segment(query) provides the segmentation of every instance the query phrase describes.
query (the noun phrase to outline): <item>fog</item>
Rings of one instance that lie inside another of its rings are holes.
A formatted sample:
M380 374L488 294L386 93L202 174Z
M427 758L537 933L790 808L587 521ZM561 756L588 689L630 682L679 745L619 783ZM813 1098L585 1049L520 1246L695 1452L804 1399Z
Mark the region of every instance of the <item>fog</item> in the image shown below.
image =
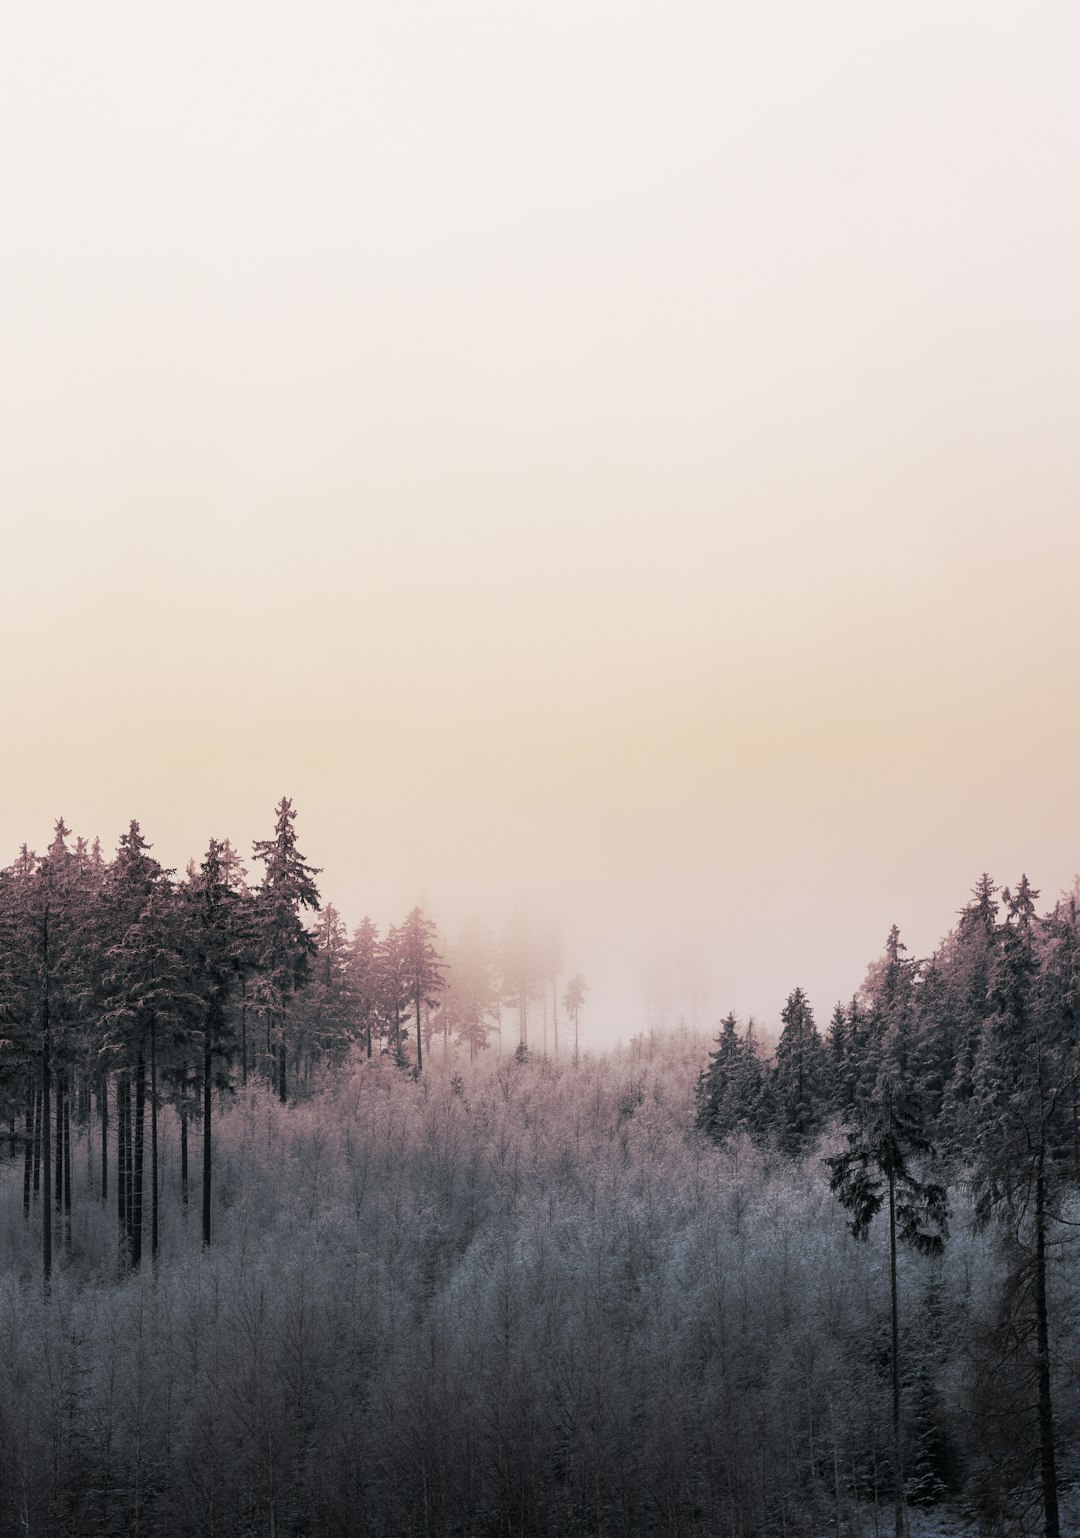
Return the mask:
M0 124L7 219L0 270L6 760L0 847L45 846L55 816L110 847L134 815L166 863L181 865L216 833L247 849L285 793L298 805L300 842L345 918L392 922L422 899L450 932L474 908L496 929L520 900L563 928L568 963L591 978L586 1018L597 1043L631 1035L649 1019L640 974L661 964L697 977L701 1024L730 1007L769 1019L800 982L820 1014L856 987L895 921L917 954L935 943L981 870L1057 892L1075 873L1077 461L1080 122L1072 69L1080 22L1067 5L813 6L500 5L259 7L226 4L13 8L0 22Z

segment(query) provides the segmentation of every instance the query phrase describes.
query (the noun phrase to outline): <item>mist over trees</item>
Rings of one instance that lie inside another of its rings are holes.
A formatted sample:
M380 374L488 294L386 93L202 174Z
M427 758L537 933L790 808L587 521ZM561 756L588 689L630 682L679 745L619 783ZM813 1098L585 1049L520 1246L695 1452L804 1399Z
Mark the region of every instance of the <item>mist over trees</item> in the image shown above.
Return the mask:
M588 982L567 965L558 936L511 912L496 935L475 924L446 939L419 908L383 933L365 916L351 932L298 847L293 807L284 799L248 870L229 841L214 840L183 876L162 868L135 822L111 859L58 823L44 856L24 848L0 877L0 1533L90 1534L701 1535L903 1534L919 1510L992 1533L1071 1531L1080 1461L1080 1289L1072 1245L1080 1170L1077 1019L1080 923L1074 896L1041 913L1027 879L1002 892L985 876L932 957L909 958L897 929L823 1035L802 989L788 992L770 1057L754 1024L726 1015L711 1046L696 1029L646 1033L600 1059L581 1050Z

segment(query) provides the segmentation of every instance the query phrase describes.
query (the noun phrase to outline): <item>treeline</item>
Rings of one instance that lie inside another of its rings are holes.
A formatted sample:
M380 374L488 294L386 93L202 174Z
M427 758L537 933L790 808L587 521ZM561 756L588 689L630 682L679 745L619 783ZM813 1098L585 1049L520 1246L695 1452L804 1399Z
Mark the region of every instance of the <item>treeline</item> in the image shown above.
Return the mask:
M0 872L0 1110L8 1129L2 1152L21 1163L23 1221L38 1219L45 1286L72 1235L72 1134L97 1143L96 1201L115 1204L120 1261L135 1268L158 1253L160 1228L159 1119L170 1108L179 1127L180 1202L189 1203L190 1131L199 1136L202 1242L212 1242L214 1113L221 1096L259 1077L283 1103L357 1048L419 1075L436 1039L446 1054L461 1048L473 1058L503 1031L502 1009L515 1010L519 1053L528 1052L529 1002L541 1004L542 1049L559 1052L559 986L562 958L556 932L536 932L523 912L513 917L496 947L475 924L452 946L442 945L433 922L418 907L383 936L368 917L350 935L334 906L319 907L318 874L297 848L294 808L286 797L277 808L273 835L252 847L262 878L253 884L230 841L211 840L202 863L191 862L182 880L156 860L135 821L111 858L57 821L52 842L42 857L23 846L14 864ZM565 1021L572 1023L575 1058L585 985L580 975L570 978L562 997Z
M891 1499L888 1247L855 1239L820 1158L845 1146L835 1132L800 1160L734 1137L721 1147L693 1131L693 1083L707 1046L686 1034L635 1042L629 1051L580 1064L486 1053L473 1064L436 1057L420 1078L355 1050L314 1097L284 1107L262 1077L224 1098L216 1125L215 1244L207 1249L180 1207L177 1114L163 1109L163 1248L158 1268L117 1271L111 1215L92 1201L75 1208L73 1246L84 1263L59 1270L47 1302L38 1281L34 1236L23 1224L17 1171L0 1181L0 1226L7 1262L0 1288L0 1531L47 1535L286 1535L290 1538L814 1538L882 1538ZM1027 1428L1001 1411L1001 1298L1007 1263L994 1230L975 1227L968 1193L957 1190L944 1253L899 1252L906 1471L911 1498L955 1508L923 1516L916 1531L1015 1533L1031 1529L1012 1444ZM1051 1254L1051 1292L1061 1321L1054 1378L1066 1476L1076 1472L1080 1287L1066 1251Z
M1080 915L1075 893L1040 916L1028 879L1000 892L984 874L946 941L925 961L910 958L894 926L883 954L850 1004L837 1006L823 1039L801 989L788 996L774 1058L764 1058L751 1023L743 1030L729 1014L697 1086L696 1126L720 1144L741 1138L794 1159L806 1154L833 1125L843 1129L844 1147L826 1161L832 1190L848 1214L852 1235L865 1239L880 1211L887 1230L891 1277L892 1488L897 1538L903 1530L903 1501L911 1491L912 1428L908 1422L896 1276L898 1243L934 1256L947 1245L949 1205L962 1195L974 1222L995 1232L1001 1266L995 1330L997 1374L987 1388L981 1431L1008 1469L1010 1500L1019 1510L1037 1489L1047 1538L1059 1535L1060 1449L1066 1448L1069 1478L1075 1477L1075 1399L1055 1335L1068 1325L1052 1282L1053 1256L1068 1249L1077 1215L1071 1204L1080 1185ZM927 1463L920 1474L943 1492L956 1493L961 1483L943 1442ZM1068 1396L1070 1435L1061 1438L1059 1392Z

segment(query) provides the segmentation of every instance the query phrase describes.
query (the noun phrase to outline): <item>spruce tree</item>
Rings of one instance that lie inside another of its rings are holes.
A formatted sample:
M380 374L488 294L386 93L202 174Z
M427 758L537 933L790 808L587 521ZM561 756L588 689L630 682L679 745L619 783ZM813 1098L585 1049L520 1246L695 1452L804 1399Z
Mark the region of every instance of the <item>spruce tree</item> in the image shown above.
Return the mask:
M420 1016L424 1007L434 1008L444 987L444 964L435 940L436 927L418 906L410 911L399 932L399 955L401 985L414 1014L417 1052L417 1073L423 1070L423 1041Z
M973 1071L970 1165L978 1218L985 1223L1000 1219L1003 1251L1010 1259L1007 1289L1023 1303L1016 1322L1019 1333L1032 1341L1030 1390L1021 1397L1034 1405L1039 1488L1047 1538L1058 1538L1060 1530L1056 1430L1051 1378L1051 1313L1046 1253L1054 1225L1062 1220L1061 1199L1076 1183L1074 1112L1079 1068L1076 1026L1080 1002L1080 945L1075 904L1061 905L1041 925L1034 910L1037 895L1024 875L1015 890L1003 889L1004 919L997 927L988 993L993 1012L981 1036Z
M830 1171L830 1188L850 1214L850 1230L857 1239L867 1240L872 1221L887 1201L891 1339L892 1439L895 1537L903 1538L905 1492L901 1429L901 1381L897 1254L898 1239L926 1256L940 1253L947 1235L947 1200L945 1187L926 1173L935 1158L915 1086L903 1076L898 1060L884 1062L872 1093L855 1101L845 1113L847 1147L842 1153L825 1161Z
M821 1133L829 1109L827 1057L809 1003L801 988L797 987L789 996L781 1013L784 1028L778 1041L770 1085L773 1125L777 1144L783 1153L800 1156Z
M289 799L283 797L276 809L274 837L254 842L254 857L265 866L262 882L256 893L254 917L257 940L259 993L267 1024L267 1038L272 1074L282 1103L287 1100L289 1046L288 1011L291 998L307 981L316 947L300 916L304 910L317 911L321 902L315 878L320 872L305 861L298 849L294 825L296 814Z
M735 1014L730 1012L722 1022L715 1049L699 1077L696 1089L696 1126L715 1142L722 1143L730 1136L743 1132L751 1136L760 1135L763 1121L763 1067L753 1040L752 1027L740 1037Z

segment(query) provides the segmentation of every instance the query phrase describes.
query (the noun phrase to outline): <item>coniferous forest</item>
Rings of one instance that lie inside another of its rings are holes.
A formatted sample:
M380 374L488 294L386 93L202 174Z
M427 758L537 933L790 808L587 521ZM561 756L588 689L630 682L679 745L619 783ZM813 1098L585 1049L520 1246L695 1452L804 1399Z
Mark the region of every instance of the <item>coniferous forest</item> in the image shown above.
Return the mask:
M1080 1439L1078 1276L1080 916L1075 895L1043 905L1025 877L1005 888L984 875L932 956L910 956L897 929L823 1029L797 986L772 1024L724 1018L713 1042L683 1028L598 1056L582 1048L587 982L565 966L558 937L513 914L496 937L474 925L447 941L419 908L381 935L369 918L349 932L299 848L291 803L249 858L216 839L182 876L162 867L134 821L110 856L58 824L43 856L24 846L0 878L0 1133L0 1534L217 1534L731 1538L1075 1531Z

